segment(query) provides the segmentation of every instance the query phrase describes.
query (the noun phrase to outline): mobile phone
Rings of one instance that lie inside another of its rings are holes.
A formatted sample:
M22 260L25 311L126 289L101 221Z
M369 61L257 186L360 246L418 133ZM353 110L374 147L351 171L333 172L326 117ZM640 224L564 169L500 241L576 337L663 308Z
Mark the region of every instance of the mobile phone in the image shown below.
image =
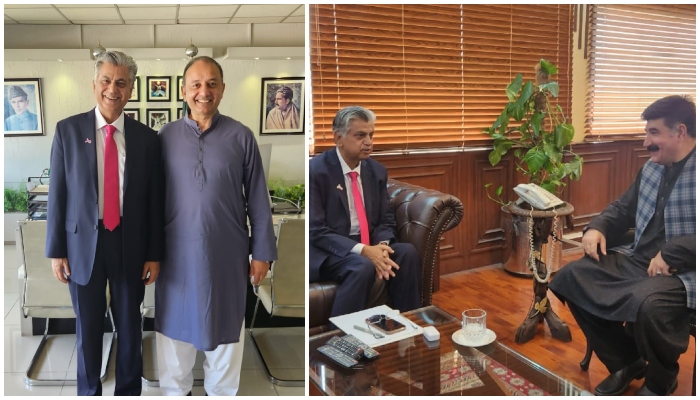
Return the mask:
M405 325L385 315L374 315L366 319L367 323L378 330L386 334L391 334L396 333L402 331L406 329Z

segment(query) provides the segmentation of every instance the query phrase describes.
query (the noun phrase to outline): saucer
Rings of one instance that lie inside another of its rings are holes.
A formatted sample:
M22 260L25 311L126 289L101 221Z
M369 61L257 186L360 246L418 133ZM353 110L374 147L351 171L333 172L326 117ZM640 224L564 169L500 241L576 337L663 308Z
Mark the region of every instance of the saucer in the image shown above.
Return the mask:
M452 340L456 343L463 346L472 347L478 347L488 345L496 340L496 334L491 330L487 328L484 336L481 341L477 342L468 342L463 336L461 327L458 331L454 332L452 336Z

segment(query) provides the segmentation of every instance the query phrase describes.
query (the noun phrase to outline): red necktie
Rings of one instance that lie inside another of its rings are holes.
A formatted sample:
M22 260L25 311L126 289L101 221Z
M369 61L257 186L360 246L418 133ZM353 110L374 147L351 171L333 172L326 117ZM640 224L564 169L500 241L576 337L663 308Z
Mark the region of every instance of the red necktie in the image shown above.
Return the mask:
M357 181L357 172L353 171L348 173L351 179L353 196L356 211L359 222L360 227L361 239L361 243L368 245L370 244L368 223L367 221L366 214L359 188Z
M104 155L104 188L103 211L103 221L104 225L108 230L112 231L119 225L120 217L119 184L118 160L116 143L113 137L116 128L112 125L107 124L105 128L106 133Z

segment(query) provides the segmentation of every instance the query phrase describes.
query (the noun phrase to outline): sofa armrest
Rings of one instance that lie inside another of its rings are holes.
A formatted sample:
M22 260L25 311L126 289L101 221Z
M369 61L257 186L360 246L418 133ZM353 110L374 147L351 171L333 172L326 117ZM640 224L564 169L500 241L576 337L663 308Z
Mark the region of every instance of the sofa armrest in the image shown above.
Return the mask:
M445 232L456 227L460 222L464 214L464 209L460 200L455 196L392 179L388 179L387 188L391 204L394 209L396 221L397 239L401 242L412 243L421 256L422 276L421 302L423 306L431 305L436 280L439 276L439 243L441 235Z

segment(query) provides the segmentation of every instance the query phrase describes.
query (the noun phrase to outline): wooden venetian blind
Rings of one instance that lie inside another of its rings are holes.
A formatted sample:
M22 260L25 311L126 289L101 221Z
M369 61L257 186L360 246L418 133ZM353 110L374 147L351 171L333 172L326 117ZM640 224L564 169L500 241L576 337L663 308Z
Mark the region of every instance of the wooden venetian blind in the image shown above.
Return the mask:
M333 147L332 121L338 109L351 105L362 105L377 113L375 150L463 146L487 141L481 131L492 124L507 102L505 88L517 73L534 80L535 66L543 57L558 67L559 73L554 77L560 84L559 104L570 117L573 8L569 5L352 5L312 4L310 8L310 30L313 120L315 153Z
M642 111L655 100L670 95L694 95L696 90L696 5L591 5L591 45L589 69L591 87L587 95L586 114L586 134L595 136L612 135L643 134L645 122L641 120Z

